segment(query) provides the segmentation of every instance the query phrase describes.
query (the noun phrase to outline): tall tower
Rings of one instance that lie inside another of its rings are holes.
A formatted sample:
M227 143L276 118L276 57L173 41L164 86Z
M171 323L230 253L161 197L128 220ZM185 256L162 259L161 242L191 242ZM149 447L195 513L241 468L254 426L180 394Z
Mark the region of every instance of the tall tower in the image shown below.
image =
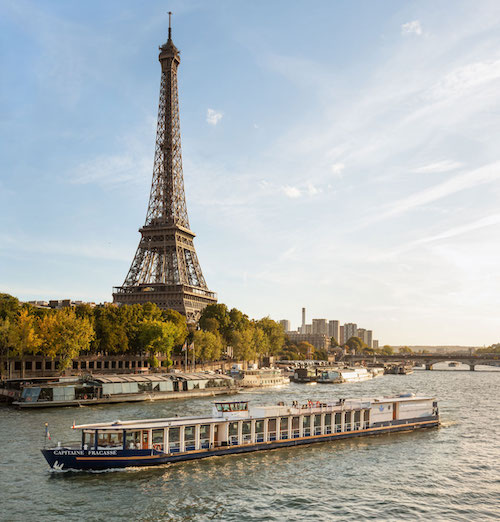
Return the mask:
M136 253L128 273L122 286L114 288L113 301L120 304L155 303L163 309L173 309L185 315L190 323L197 320L202 309L206 306L217 302L216 294L208 289L196 254L193 242L195 235L190 229L185 198L182 164L177 75L180 58L179 52L173 43L171 35L171 13L169 13L168 41L160 47L161 81L154 165L152 183L145 224L139 230L141 237Z

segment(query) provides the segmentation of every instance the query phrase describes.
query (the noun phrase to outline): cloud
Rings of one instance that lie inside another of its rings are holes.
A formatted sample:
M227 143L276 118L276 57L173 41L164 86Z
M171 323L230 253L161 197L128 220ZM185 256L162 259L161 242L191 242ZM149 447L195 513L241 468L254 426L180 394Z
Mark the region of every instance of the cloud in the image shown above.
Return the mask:
M313 196L321 192L321 189L319 189L312 184L313 183L308 183L307 186L307 191L308 195Z
M430 235L410 242L383 254L375 257L374 260L386 260L413 249L426 244L455 237L484 228L500 224L500 212L480 219L467 224L454 227L439 233Z
M342 177L342 173L345 167L346 166L342 163L335 163L331 165L330 169L333 174L337 177L341 178Z
M413 170L414 173L440 173L458 169L462 166L462 163L454 161L448 160L444 160L419 167Z
M475 186L492 182L500 178L500 162L495 162L469 172L454 177L446 181L402 199L393 203L391 208L369 219L368 222L372 223L407 212L422 205L444 198L457 192L471 188Z
M301 192L297 187L289 186L284 186L282 189L286 196L293 199L297 198L301 196Z
M219 122L222 119L223 115L222 113L210 108L207 109L207 114L206 121L211 125L216 126Z
M401 29L401 34L405 35L410 34L415 34L419 36L423 35L422 34L422 30L421 25L419 20L415 20L402 24Z

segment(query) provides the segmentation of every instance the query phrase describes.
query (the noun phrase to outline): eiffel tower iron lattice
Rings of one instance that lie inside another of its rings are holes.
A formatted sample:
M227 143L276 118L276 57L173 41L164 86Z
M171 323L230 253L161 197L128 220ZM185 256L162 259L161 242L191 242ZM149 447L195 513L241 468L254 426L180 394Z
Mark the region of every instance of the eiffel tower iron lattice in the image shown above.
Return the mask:
M182 164L177 72L180 61L180 55L171 38L171 24L169 19L168 41L160 47L161 81L153 177L145 225L139 230L141 237L136 253L128 273L122 286L114 288L113 301L120 304L129 304L153 302L163 309L173 309L187 316L188 322L196 322L203 307L217 302L216 294L208 289L197 257L193 242L195 235L190 229L185 197Z

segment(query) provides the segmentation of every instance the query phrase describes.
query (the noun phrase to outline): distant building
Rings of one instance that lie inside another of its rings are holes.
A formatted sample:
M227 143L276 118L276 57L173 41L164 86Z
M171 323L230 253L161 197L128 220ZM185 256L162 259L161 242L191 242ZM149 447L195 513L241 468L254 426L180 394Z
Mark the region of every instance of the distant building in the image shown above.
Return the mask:
M317 334L328 335L328 329L327 320L325 319L313 319L312 322L312 332L313 334Z
M306 323L306 309L304 306L302 309L302 324L301 322L302 329L305 325Z
M373 346L373 334L372 330L367 330L366 333L367 339L366 343L371 349Z
M330 320L328 323L328 336L330 337L334 337L340 344L340 338L339 340L340 335L339 326L339 321L337 320Z
M340 346L344 345L345 341L345 330L344 326L339 326L339 337L338 341Z
M358 331L357 324L353 323L348 323L344 324L344 342L346 342L352 337L357 337L358 335Z
M285 332L289 332L291 330L290 321L288 320L282 319L284 320L280 320L279 323L282 327Z
M59 309L78 306L81 305L86 304L92 307L96 306L95 302L84 302L80 300L76 301L74 301L70 299L64 299L62 300L51 300L48 302L48 306L53 309Z
M378 349L379 347L379 341L377 340L373 340L373 342L372 346L374 349Z
M367 340L366 329L362 328L358 328L357 331L357 337L363 341L363 343L367 344Z
M323 350L327 350L330 346L330 341L328 336L323 334L304 334L296 332L289 332L288 336L291 341L297 344L301 342L307 342L314 346L315 348ZM311 326L310 324L305 326Z

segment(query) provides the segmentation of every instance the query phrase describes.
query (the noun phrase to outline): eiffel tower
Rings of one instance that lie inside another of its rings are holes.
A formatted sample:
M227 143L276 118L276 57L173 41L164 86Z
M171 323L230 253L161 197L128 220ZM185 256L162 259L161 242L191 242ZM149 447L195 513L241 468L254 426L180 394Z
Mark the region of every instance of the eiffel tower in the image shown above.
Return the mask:
M177 73L180 62L180 55L172 40L171 13L169 12L168 41L160 47L161 81L153 178L145 224L140 230L141 238L134 259L122 286L114 288L113 301L120 304L155 303L162 309L173 309L185 315L189 322L196 322L202 309L206 306L217 302L216 294L209 290L203 276L193 243L195 235L190 229L185 197L182 165Z

